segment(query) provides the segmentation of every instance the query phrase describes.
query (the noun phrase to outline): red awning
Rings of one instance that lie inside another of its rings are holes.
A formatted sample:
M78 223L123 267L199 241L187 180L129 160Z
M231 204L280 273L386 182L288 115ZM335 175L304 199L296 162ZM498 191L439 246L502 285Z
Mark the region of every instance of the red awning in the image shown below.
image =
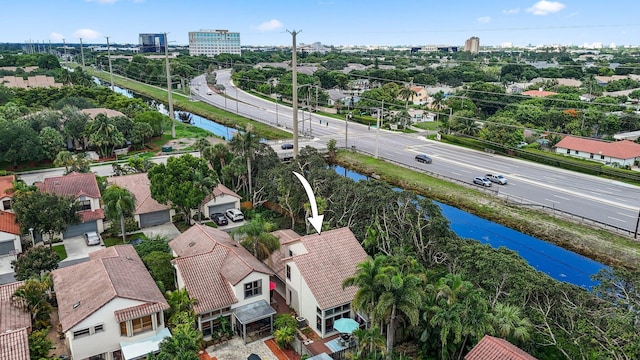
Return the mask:
M270 281L270 290L274 290L276 287L276 283L272 281Z

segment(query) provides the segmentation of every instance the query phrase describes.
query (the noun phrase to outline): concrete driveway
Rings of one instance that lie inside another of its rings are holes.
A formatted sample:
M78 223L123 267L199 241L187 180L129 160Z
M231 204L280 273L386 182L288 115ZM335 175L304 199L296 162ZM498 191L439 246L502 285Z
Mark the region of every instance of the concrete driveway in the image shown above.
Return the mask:
M88 257L90 253L104 248L104 244L96 245L88 246L85 241L83 236L79 236L62 240L64 245L67 253L67 257L64 261L86 258Z
M167 241L171 240L181 234L180 232L173 223L168 223L160 225L143 229L142 232L148 237L156 236L158 235L164 237Z

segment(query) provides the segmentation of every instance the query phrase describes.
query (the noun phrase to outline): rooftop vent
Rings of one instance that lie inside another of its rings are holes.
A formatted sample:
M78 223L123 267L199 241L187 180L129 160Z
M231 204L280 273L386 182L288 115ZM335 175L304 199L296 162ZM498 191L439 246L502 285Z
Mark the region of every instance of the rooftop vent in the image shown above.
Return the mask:
M80 305L80 301L77 302L72 305L73 309L75 309L79 307Z
M193 247L196 243L195 242L191 242L187 245L190 247Z

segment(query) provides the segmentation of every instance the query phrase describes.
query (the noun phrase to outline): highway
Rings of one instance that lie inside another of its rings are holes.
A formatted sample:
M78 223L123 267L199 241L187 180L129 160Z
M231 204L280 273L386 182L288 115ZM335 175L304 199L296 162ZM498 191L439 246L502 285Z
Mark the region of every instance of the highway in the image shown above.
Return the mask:
M501 173L509 179L508 185L494 185L490 188L503 198L532 206L543 206L589 219L633 233L639 216L640 198L640 187L621 182L578 173L512 158L472 150L426 139L424 134L416 133L408 134L372 128L351 121L345 130L346 121L300 111L298 116L300 133L305 143L323 146L331 139L336 139L338 147L345 147L345 131L347 132L347 148L355 146L357 150L377 155L382 158L424 170L440 176L457 180L471 185L473 178L488 173ZM219 70L216 77L217 83L225 86L225 92L219 94L215 92L208 95L209 89L202 74L191 82L193 94L204 101L231 112L290 131L292 127L292 108L258 98L235 87L231 82L229 70ZM420 152L433 158L433 164L417 163L413 158Z

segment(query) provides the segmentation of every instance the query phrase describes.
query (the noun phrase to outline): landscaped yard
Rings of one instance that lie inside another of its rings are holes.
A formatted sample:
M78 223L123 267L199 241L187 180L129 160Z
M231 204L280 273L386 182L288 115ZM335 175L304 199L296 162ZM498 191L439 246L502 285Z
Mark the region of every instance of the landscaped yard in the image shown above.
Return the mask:
M67 258L67 256L68 256L65 248L63 244L59 244L61 245L56 245L52 247L53 251L57 254L60 260L61 261Z
M124 244L121 236L117 237L107 237L103 239L105 247L107 247ZM142 233L134 233L136 234L127 235L126 238L126 243L130 243L134 240L138 239L145 240L146 236Z

